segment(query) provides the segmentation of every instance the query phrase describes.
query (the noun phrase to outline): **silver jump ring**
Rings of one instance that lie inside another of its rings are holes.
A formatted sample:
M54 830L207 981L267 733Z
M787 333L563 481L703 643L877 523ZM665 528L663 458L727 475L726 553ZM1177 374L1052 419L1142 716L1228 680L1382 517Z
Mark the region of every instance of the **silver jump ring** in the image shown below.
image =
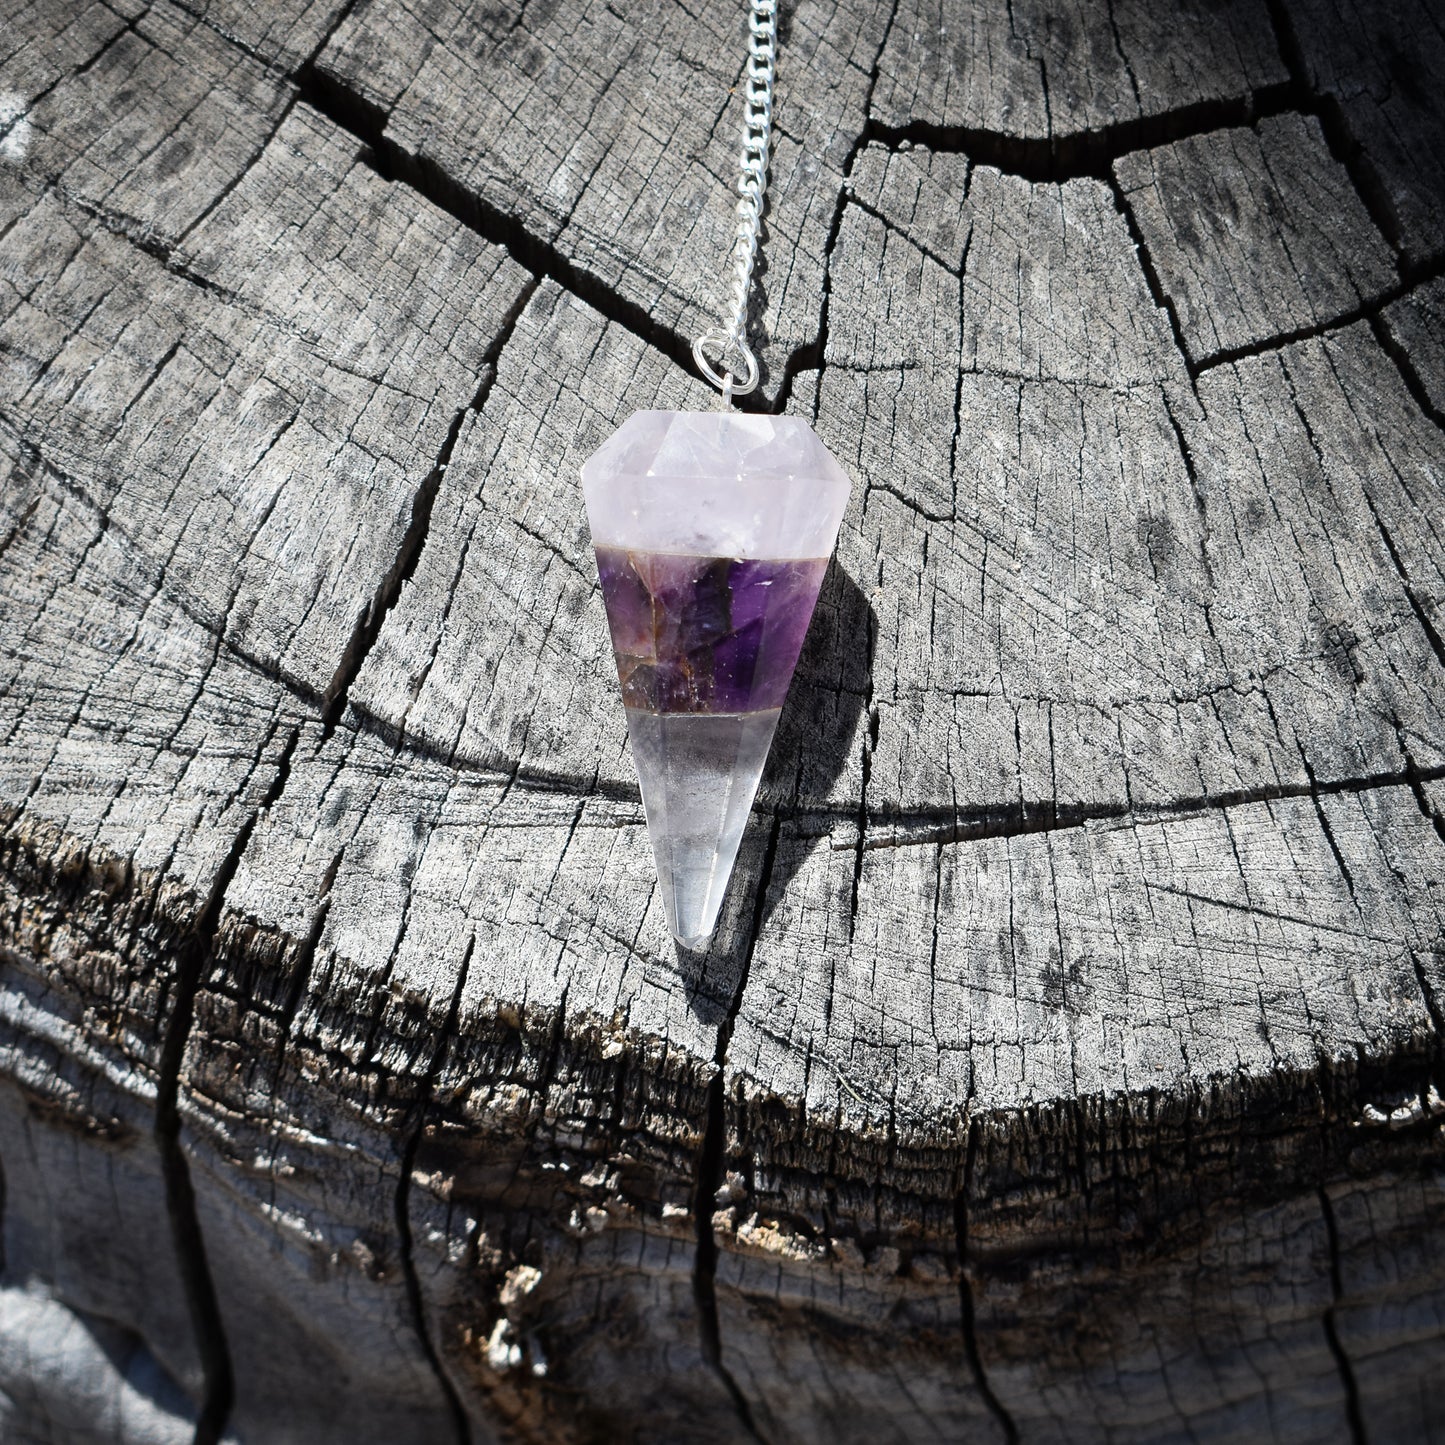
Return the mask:
M759 381L759 364L751 349L735 336L720 331L707 333L694 340L692 347L693 358L700 372L712 385L734 396L746 395L755 390ZM739 378L727 364L731 353L744 364L744 374ZM704 351L707 346L715 346L718 351L718 367L714 366Z

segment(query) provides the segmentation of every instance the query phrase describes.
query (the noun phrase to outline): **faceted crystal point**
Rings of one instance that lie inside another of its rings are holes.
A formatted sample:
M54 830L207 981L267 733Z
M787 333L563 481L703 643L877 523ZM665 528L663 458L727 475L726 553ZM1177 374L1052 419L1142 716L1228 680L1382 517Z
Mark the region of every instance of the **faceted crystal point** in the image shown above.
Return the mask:
M641 783L648 828L670 928L679 942L692 950L703 946L713 930L779 716L778 709L739 714L663 713L627 708L629 739Z
M584 492L647 822L669 925L680 945L697 949L711 936L849 494L850 481L807 424L795 417L656 411L635 413L581 468Z

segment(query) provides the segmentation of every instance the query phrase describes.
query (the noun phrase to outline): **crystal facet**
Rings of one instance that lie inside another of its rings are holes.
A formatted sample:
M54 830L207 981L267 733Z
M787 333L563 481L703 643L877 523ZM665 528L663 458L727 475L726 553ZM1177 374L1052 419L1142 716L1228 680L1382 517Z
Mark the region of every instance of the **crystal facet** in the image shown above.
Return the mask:
M635 413L582 467L584 492L638 776L669 924L684 947L701 947L713 929L849 494L849 479L805 422L795 417L654 411Z

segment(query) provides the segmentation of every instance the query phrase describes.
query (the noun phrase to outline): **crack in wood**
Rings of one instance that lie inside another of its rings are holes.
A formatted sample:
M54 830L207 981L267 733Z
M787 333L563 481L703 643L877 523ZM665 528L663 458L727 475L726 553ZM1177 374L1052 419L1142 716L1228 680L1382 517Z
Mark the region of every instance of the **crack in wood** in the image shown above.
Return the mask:
M1369 1439L1362 1410L1359 1386L1352 1363L1341 1341L1338 1329L1338 1310L1344 1295L1341 1268L1341 1255L1337 1221L1327 1187L1322 1182L1318 1189L1318 1197L1327 1235L1332 1302L1325 1309L1322 1322L1326 1340L1344 1389L1346 1414L1352 1445L1368 1445Z
M1166 316L1174 345L1185 371L1192 376L1190 357L1177 307L1162 283L1144 235L1122 186L1111 170L1103 179L1111 190L1115 206L1124 221L1151 297L1155 305Z
M410 520L398 546L392 565L379 583L366 609L358 616L333 678L324 691L322 703L323 742L331 736L346 706L351 689L388 616L395 607L406 583L414 574L429 537L433 510L441 484L467 417L481 412L496 378L498 362L539 282L535 279L519 291L481 360L479 387L469 403L456 412L433 466L413 496Z
M1361 793L1410 784L1412 780L1433 781L1445 779L1445 765L1421 769L1412 767L1360 777L1294 784L1279 782L1256 787L1146 804L1058 805L1049 799L992 810L899 837L871 838L862 845L865 849L926 846L1047 833L1082 827L1093 821L1135 825L1163 819L1278 800ZM875 815L870 821L874 826L912 821L921 814L901 812ZM854 841L834 846L854 848Z
M1419 287L1445 273L1445 260L1422 268L1416 277L1389 287L1368 301L1326 319L1230 348L1211 353L1197 360L1186 359L1191 376L1195 378L1217 367L1277 351L1297 343L1329 335L1363 321L1369 322L1383 348L1391 357L1417 405L1436 425L1445 429L1445 419L1431 404L1424 387L1403 349L1391 337L1382 314L1387 308L1410 295Z
M170 1017L164 1032L158 1063L154 1127L177 1263L190 1312L202 1371L204 1393L196 1421L195 1445L218 1445L235 1399L235 1379L216 1290L206 1253L188 1162L180 1140L181 1124L179 1109L180 1076L189 1035L194 1021L196 997L207 965L216 951L223 904L259 818L279 798L288 779L291 759L300 737L300 728L294 726L278 760L276 773L259 806L242 822L217 873L207 900L192 925L188 939L178 948Z
M807 370L822 371L829 337L829 320L832 264L847 207L850 202L850 180L858 158L873 138L870 114L873 98L881 73L883 59L900 9L901 0L893 0L872 64L862 106L864 124L852 141L842 167L842 176L824 243L821 294L818 328L814 340L796 348L786 360L775 409L780 412L786 411L797 376Z
M983 128L945 124L915 119L899 126L869 119L869 138L893 150L916 145L939 153L961 153L978 165L984 165L1031 182L1060 184L1086 178L1108 181L1113 163L1127 154L1210 133L1219 129L1250 125L1255 121L1299 109L1297 94L1288 82L1280 82L1232 99L1211 99L1062 136L1022 137Z
M729 1043L745 995L755 949L763 926L768 891L775 866L782 817L774 813L757 884L753 910L738 983L724 1020L718 1028L714 1060L715 1072L707 1090L707 1112L698 1166L694 1210L697 1232L693 1285L703 1357L720 1379L748 1436L764 1445L768 1445L756 1422L749 1402L723 1360L716 1292L718 1249L713 1221L717 1193L724 1178L727 1126L725 1091L725 1074Z
M1126 154L1289 113L1318 119L1332 154L1345 169L1369 213L1398 254L1400 248L1383 191L1361 170L1360 147L1349 137L1337 102L1310 89L1290 23L1277 0L1268 6L1290 79L1232 98L1210 99L1063 137L1022 138L983 128L946 126L920 120L893 127L872 116L872 101L899 6L895 0L872 66L863 105L864 121L850 147L823 251L823 282L817 335L785 358L776 400L769 406L756 394L736 401L742 410L785 412L800 373L822 369L829 332L830 266L850 197L849 180L859 154L872 143L894 151L916 145L940 152L954 152L1032 182L1057 183L1089 177L1108 182L1134 242L1154 301L1166 314L1189 376L1366 320L1376 323L1382 309L1445 270L1445 262L1411 265L1400 259L1401 283L1369 302L1324 321L1193 360L1184 344L1176 307L1161 283L1132 211L1112 174L1112 164ZM278 128L299 98L360 141L371 164L388 180L407 186L506 252L537 279L550 278L686 370L692 370L690 342L507 214L424 158L411 155L386 136L387 115L319 66L321 57L358 2L348 0L310 57L291 75L298 94L285 106ZM1387 347L1423 411L1442 424L1399 347ZM212 283L171 263L170 249L150 241L150 249L178 274L205 286ZM230 182L207 215L244 176L244 171ZM216 31L244 53L251 53L239 40Z
M395 1220L398 1237L399 1261L412 1320L420 1346L444 1398L459 1445L471 1445L470 1422L459 1392L444 1368L440 1353L428 1327L424 1302L414 1256L410 1212L410 1196L414 1166L427 1121L427 1115L448 1049L455 1035L460 1005L476 943L474 934L467 939L443 1028L439 1030L435 1047L413 1108L414 1120L406 1134L395 1201Z
M1426 611L1417 593L1396 543L1385 523L1369 488L1363 486L1361 493L1400 580L1402 590L1439 664L1445 669L1445 640Z
M383 179L408 186L448 215L506 253L537 281L551 280L690 374L693 369L690 340L656 320L645 308L570 259L562 250L532 233L518 219L462 185L429 158L410 154L386 135L386 115L329 73L315 67L298 78L301 99L363 144L364 158ZM759 392L735 398L737 408L751 413L770 410Z
M1368 318L1377 341L1395 366L1405 386L1418 408L1436 427L1445 433L1445 413L1433 403L1423 379L1406 349L1397 336L1383 310L1378 310ZM1445 275L1445 262L1435 267L1437 274Z
M1017 1424L991 1385L982 1357L978 1335L969 1231L969 1203L972 1195L980 1131L976 1122L970 1122L964 1162L962 1183L955 1200L954 1217L958 1267L960 1318L966 1356L975 1386L989 1413L999 1425L1007 1445L1018 1445L1020 1434Z

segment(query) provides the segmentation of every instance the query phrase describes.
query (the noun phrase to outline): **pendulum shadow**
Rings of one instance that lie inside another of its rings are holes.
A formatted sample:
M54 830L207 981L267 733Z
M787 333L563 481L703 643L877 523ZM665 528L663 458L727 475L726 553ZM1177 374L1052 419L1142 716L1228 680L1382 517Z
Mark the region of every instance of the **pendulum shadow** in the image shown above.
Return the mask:
M756 940L792 879L817 847L827 847L832 826L858 817L864 714L869 694L869 639L877 623L871 603L834 557L825 574L809 632L790 687L753 811L739 851L727 897L710 945L697 951L676 946L677 967L695 1014L705 1023L719 1026L736 1007ZM777 846L782 830L811 839L805 846ZM852 761L858 775L837 794L834 789Z

